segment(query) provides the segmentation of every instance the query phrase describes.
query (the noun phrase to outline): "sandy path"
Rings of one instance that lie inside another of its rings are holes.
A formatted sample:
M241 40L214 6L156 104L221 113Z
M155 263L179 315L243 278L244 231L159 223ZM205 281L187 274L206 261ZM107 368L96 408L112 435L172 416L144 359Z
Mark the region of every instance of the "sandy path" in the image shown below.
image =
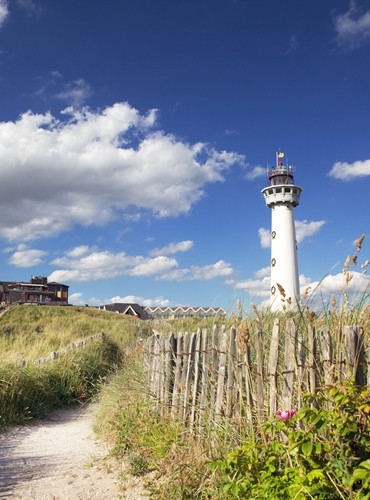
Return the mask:
M121 493L118 484L118 470L112 471L105 459L108 451L104 445L95 439L92 429L95 407L91 405L84 407L76 407L54 411L48 419L35 421L23 426L12 427L0 436L0 499L45 500L114 500L120 498L142 499L139 485L127 488L125 494Z

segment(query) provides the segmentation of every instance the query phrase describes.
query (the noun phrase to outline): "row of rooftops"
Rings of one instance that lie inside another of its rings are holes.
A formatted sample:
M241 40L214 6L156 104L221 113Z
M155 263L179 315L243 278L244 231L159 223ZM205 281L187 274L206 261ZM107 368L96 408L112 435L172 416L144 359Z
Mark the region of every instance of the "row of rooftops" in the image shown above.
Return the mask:
M134 303L111 303L113 304L104 305L97 307L100 309L127 315L137 317L141 319L149 319L164 318L169 319L191 317L199 317L197 318L220 316L225 316L226 312L222 308L216 307L197 307L187 306L165 307L161 307L157 306L153 307L143 307Z

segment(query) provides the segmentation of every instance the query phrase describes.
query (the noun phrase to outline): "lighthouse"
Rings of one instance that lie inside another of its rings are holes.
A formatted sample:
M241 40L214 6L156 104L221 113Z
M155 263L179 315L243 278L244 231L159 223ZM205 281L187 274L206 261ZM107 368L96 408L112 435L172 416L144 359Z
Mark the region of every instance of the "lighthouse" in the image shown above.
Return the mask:
M302 188L294 184L294 168L285 163L285 154L279 150L276 154L276 166L268 169L269 185L261 191L265 199L266 206L271 209L271 269L270 302L272 311L297 309L299 301L299 282L296 238L294 216L294 208L298 205Z

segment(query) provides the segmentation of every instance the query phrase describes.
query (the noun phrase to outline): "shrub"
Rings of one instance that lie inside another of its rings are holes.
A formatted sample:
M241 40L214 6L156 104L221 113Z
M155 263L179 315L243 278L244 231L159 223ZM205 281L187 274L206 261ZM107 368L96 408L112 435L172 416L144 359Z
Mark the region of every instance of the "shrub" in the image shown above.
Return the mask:
M359 500L370 500L370 391L357 389L353 384L348 383L341 387L332 387L321 390L315 397L315 404L312 396L305 396L305 405L293 417L286 420L275 419L264 423L257 438L245 441L243 445L227 454L225 458L212 462L212 468L219 476L217 491L212 497L217 498L278 499L284 498L297 500L311 498L328 500L349 498Z

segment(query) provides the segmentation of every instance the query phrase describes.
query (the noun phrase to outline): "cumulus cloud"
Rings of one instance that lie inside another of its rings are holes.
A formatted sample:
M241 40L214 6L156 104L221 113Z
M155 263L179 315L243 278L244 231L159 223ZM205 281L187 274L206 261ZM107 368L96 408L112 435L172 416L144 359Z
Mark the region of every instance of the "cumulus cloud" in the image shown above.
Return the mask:
M305 220L301 221L296 220L295 223L296 237L297 243L302 242L306 238L314 235L324 226L326 222L322 220L318 221L309 221Z
M345 273L339 273L335 275L329 274L320 281L313 281L307 280L302 287L301 283L301 294L307 296L306 302L315 306L328 304L333 294L336 296L337 303L339 304L344 302L344 294L348 294L349 300L351 304L355 303L357 300L361 300L369 289L370 283L370 276L360 272L352 271L350 272L351 280L347 283Z
M349 181L354 179L363 177L370 176L370 160L360 160L352 163L340 162L336 162L333 166L329 173L329 176L345 181Z
M91 306L100 306L105 304L114 303L134 303L138 304L143 307L165 307L169 306L170 302L169 300L161 296L152 298L145 298L141 296L130 295L124 296L115 296L111 298L104 299L100 299L93 297L85 300L84 294L80 292L75 292L69 296L69 303L75 305L83 305L88 304Z
M223 260L219 260L214 264L202 266L193 266L186 268L173 269L159 277L161 280L180 281L205 280L213 279L219 277L226 277L232 275L234 271L231 265Z
M10 240L25 241L58 234L69 229L75 224L88 225L102 225L133 207L139 212L149 212L158 217L171 217L186 213L202 198L206 184L224 180L224 173L233 165L241 161L241 157L235 153L215 150L202 143L188 144L167 133L153 129L156 123L156 110L151 110L144 116L127 103L117 103L96 113L86 108L78 111L71 108L65 109L63 121L49 114L24 113L16 122L0 122L0 207L2 215L0 222L0 237ZM28 181L32 174L32 184Z
M357 6L355 1L351 1L349 10L343 14L338 14L333 17L334 24L334 28L336 32L336 40L339 46L346 49L354 49L367 43L370 39L370 11L367 11L362 14L358 12Z
M265 168L261 166L256 166L245 175L245 179L246 179L251 181L259 177L266 177L266 168Z
M51 264L60 268L52 272L48 279L52 281L65 282L82 282L109 279L120 276L144 276L162 280L174 281L207 280L230 275L234 272L230 265L222 260L210 265L200 266L192 266L188 268L180 268L179 264L176 259L161 255L153 257L135 256L130 256L123 252L113 253L83 246L79 246L66 252L64 256L54 259Z
M165 297L146 298L139 296L132 295L128 295L123 297L119 296L112 297L112 298L105 302L106 303L136 303L144 307L165 307L169 306L169 300L164 298Z
M312 236L318 232L322 228L326 222L322 220L320 221L309 221L305 220L301 221L296 220L295 223L296 237L297 243L301 243L305 238ZM271 248L271 243L270 230L263 228L259 228L258 233L260 241L261 248Z
M243 290L250 295L254 297L268 297L270 294L270 277L265 276L261 279L249 279L239 282L234 285L235 288Z
M189 250L193 247L193 241L189 240L183 240L185 241L177 242L173 242L166 246L161 248L156 248L150 251L150 255L153 256L169 255L178 253L179 252L185 252Z
M258 233L260 241L260 246L263 248L270 248L271 246L271 233L269 229L263 228L259 228L258 231Z
M9 14L8 5L8 1L6 0L0 0L0 27L3 25Z
M48 254L46 251L35 249L30 248L23 244L20 244L15 252L11 256L8 260L9 264L13 265L16 267L21 267L23 268L35 266L43 262L43 257Z

